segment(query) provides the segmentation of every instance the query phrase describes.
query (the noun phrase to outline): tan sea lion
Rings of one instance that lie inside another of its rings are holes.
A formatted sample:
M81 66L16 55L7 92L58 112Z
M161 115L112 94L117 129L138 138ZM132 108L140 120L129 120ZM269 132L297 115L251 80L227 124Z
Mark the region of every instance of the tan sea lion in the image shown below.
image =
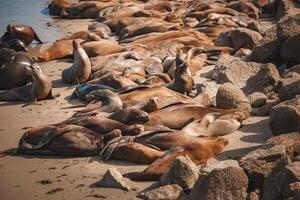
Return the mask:
M85 83L89 78L91 74L91 64L89 59L85 51L75 39L73 42L73 50L74 58L73 65L68 68L63 70L62 75L62 80L66 83L72 84Z
M36 101L52 97L52 82L42 71L38 64L34 64L28 67L27 67L29 71L31 71L32 78L33 80L32 84L15 88L9 90L5 90L0 92L0 100L5 101Z
M23 42L24 42L27 47L33 40L35 40L41 44L43 43L39 38L33 28L27 25L23 25L9 24L7 27L7 31L5 35L1 38L3 42L4 41L8 41L11 39L19 39Z
M103 40L105 39L98 41L87 42L83 44L82 45L82 46L88 55L90 57L103 56L111 54L116 53L122 52L126 50L125 48L119 45L115 42L111 40Z
M124 88L130 86L134 86L138 85L129 79L118 75L117 75L110 73L104 76L103 77L88 81L89 84L100 84L105 85L111 87L115 89L119 89Z

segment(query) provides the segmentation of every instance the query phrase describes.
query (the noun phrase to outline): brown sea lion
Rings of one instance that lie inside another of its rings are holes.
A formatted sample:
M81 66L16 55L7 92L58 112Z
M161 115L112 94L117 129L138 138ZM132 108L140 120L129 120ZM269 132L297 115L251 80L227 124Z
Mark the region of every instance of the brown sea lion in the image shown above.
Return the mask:
M234 113L238 112L239 113L243 113L243 120L249 117L250 116L249 112L245 110L235 109L219 109L204 107L200 105L194 104L180 104L178 105L170 106L152 113L150 114L151 118L151 119L145 124L150 126L152 125L156 125L158 124L166 126L172 129L180 129L184 127L188 121L192 118L195 120L199 120L203 119L204 116L209 113L220 113L221 115ZM176 117L180 115L180 118ZM169 117L164 117L167 116Z
M17 53L16 52L9 49L0 49L0 90L5 90L14 88L26 85L29 81L32 81L31 74L31 70L27 68L33 64L33 62L30 58L23 54Z
M62 80L66 83L72 84L76 83L77 84L86 82L89 78L91 74L91 64L89 59L85 51L75 39L73 42L73 52L74 58L73 65L68 68L63 70L62 75Z
M14 89L6 90L0 92L0 100L5 101L36 101L52 97L52 82L42 71L38 64L34 64L26 68L31 71L32 78L33 80L32 84L15 88Z
M125 48L119 45L115 42L111 40L103 40L105 39L98 41L87 42L83 44L82 45L89 57L103 56L111 54L116 53L122 52L126 50Z
M34 40L42 44L43 43L39 38L33 28L27 25L21 25L9 24L7 27L7 33L8 33L5 38L4 36L2 39L2 41L8 41L11 39L19 39L27 46Z
M175 63L176 61L176 67L174 76L174 80L166 85L169 89L173 90L182 94L187 94L188 96L192 89L195 85L193 78L188 74L188 65L186 62L182 52L179 52L176 57Z
M134 86L138 85L129 79L121 76L115 75L111 73L108 74L104 76L103 77L88 81L89 84L100 84L105 85L111 87L115 89L119 89L124 88L130 86Z
M126 108L115 112L108 116L109 119L112 119L120 122L126 124L143 124L149 121L149 117L148 113L138 109L130 108Z
M67 40L81 39L87 41L100 41L101 39L101 37L94 33L87 31L79 31L74 33L70 36L66 37L56 40L58 43L58 41Z
M112 139L121 136L121 131L117 129L109 133L104 135L100 135L95 132L83 127L74 125L68 125L61 127L52 127L46 132L42 132L30 130L25 133L20 140L18 148L18 153L23 154L30 154L51 155L74 156L98 156L105 144Z
M27 52L28 50L26 46L21 40L17 39L12 39L7 42L1 42L0 45L0 49L3 48L7 48L12 49L16 51L25 51Z
M95 101L99 101L99 99L102 103L102 104L99 110L101 112L106 112L111 113L119 110L123 108L123 103L119 96L113 92L109 90L105 89L101 89L103 90L99 90L93 91L87 95L86 94L86 99L88 102Z
M136 172L125 174L125 177L138 181L151 181L158 180L163 174L167 173L175 160L177 156L187 156L197 165L205 163L210 159L221 153L226 145L228 144L228 140L223 138L211 138L197 141L196 139L192 141L187 139L188 143L183 142L179 142L181 145L175 146L168 151L161 157L157 159L144 170L141 172ZM114 154L118 154L118 146L113 153L111 158L114 158ZM132 154L131 157L135 157ZM126 157L122 158L126 160ZM143 147L146 148L151 148L149 147Z
M66 8L70 5L69 0L52 0L52 2L48 5L49 11L51 15L60 15L62 10L65 8Z

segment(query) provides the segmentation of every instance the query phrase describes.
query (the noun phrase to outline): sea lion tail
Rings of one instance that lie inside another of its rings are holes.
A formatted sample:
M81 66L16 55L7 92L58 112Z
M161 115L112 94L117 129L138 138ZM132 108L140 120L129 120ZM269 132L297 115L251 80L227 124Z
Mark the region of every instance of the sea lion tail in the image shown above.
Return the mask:
M45 42L42 42L38 36L35 31L33 31L34 33L34 40L38 41L41 45L42 44Z
M130 179L134 181L155 181L159 180L159 179L161 175L154 174L150 174L145 172L130 172L132 173L127 173L123 175L125 177Z

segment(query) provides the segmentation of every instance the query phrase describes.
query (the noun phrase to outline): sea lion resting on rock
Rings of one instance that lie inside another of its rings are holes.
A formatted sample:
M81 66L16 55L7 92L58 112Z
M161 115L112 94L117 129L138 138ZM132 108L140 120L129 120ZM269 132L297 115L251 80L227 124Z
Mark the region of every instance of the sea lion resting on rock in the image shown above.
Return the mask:
M33 81L32 84L11 89L10 90L0 91L0 100L5 101L36 101L41 100L47 98L52 98L52 82L42 71L38 64L34 64L28 67L27 67L30 72L32 76Z
M7 27L7 32L1 37L1 41L4 42L6 42L12 39L19 39L27 46L34 40L35 40L42 44L43 43L39 38L36 33L33 29L32 27L25 25L21 25L9 24Z
M91 64L89 59L83 48L82 49L80 45L75 39L73 42L74 62L72 66L62 71L62 80L66 83L72 84L77 83L82 83L86 82L89 78L91 74Z

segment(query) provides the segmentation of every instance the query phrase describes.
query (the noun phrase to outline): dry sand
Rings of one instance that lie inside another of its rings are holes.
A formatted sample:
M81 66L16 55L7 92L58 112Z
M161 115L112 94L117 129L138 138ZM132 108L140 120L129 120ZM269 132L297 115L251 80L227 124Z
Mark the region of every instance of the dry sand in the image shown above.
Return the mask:
M0 159L0 200L49 199L66 199L70 200L77 199L137 199L135 194L149 187L154 183L148 182L132 182L126 179L133 190L128 193L118 189L98 188L92 185L101 178L108 168L115 167L122 172L140 171L146 166L117 161L110 161L106 163L100 163L97 157L79 158L65 158L57 157L5 156ZM0 102L0 150L5 150L11 148L17 147L19 139L28 127L55 122L66 119L72 115L74 109L61 109L64 107L72 105L79 102L70 102L67 97L72 93L74 89L62 83L61 78L61 71L70 65L72 60L64 59L66 60L53 61L40 64L44 72L53 80L54 94L60 93L59 97L53 100L38 101L38 105L30 105L22 108L23 103L5 102ZM246 126L236 132L227 136L230 142L223 153L216 159L223 160L230 158L236 159L261 145L265 140L271 136L267 118L252 117L245 122ZM83 30L87 28L88 20L54 20L53 25L59 25L66 34L72 32ZM213 158L210 162L215 162ZM58 192L54 192L57 188Z

